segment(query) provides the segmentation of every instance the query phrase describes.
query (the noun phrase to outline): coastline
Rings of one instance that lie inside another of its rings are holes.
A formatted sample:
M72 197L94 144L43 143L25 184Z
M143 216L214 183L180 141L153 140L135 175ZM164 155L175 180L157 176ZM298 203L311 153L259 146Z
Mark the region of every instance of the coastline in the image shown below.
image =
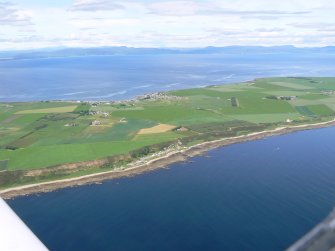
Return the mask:
M130 167L123 167L113 170L90 174L77 177L39 183L26 185L0 190L0 196L4 199L11 199L20 196L30 195L32 194L49 192L68 187L92 184L107 180L124 177L128 177L133 176L165 167L172 164L185 161L189 158L203 154L213 149L224 146L250 141L262 139L267 137L285 134L300 131L335 126L335 119L331 120L332 121L321 122L313 124L308 124L293 126L285 126L276 128L271 130L267 130L234 137L224 138L197 144L184 149L180 151L171 151L162 156L152 159L143 164L134 165Z

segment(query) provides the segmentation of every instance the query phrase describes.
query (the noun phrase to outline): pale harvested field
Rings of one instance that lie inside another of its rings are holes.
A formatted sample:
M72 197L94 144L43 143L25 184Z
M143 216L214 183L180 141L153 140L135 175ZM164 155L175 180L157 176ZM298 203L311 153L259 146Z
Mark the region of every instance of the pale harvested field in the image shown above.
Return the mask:
M72 112L78 107L76 106L65 106L63 107L57 107L53 108L39 109L25 110L17 112L16 114L34 114L51 113L65 113Z
M175 125L163 124L159 124L155 126L154 127L141 129L138 133L139 135L148 134L163 133L171 130L177 127Z

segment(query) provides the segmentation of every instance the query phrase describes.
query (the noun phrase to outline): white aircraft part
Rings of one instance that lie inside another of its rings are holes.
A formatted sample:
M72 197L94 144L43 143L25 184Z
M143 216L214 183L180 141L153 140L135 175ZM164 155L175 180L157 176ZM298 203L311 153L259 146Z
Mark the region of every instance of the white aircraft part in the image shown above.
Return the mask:
M33 233L23 222L12 210L0 197L0 250L3 251L46 251L48 250L44 245Z

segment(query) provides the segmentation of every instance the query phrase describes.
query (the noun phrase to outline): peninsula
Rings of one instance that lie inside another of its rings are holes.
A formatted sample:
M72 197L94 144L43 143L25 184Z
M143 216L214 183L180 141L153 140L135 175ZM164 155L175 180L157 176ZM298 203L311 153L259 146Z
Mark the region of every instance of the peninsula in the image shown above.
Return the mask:
M260 79L243 83L232 84L143 95L132 100L95 102L91 101L44 101L24 103L0 103L0 196L7 198L30 193L48 191L63 187L97 182L106 179L139 173L168 165L177 161L184 161L190 156L200 154L214 147L295 131L334 125L335 107L335 78L289 77Z

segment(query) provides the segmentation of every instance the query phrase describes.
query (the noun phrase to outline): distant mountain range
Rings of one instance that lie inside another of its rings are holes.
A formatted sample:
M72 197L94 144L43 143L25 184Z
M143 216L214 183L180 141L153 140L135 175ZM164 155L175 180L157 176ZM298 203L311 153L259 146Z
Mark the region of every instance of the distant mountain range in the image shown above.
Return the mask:
M13 51L0 51L0 60L29 59L38 58L61 57L95 56L112 55L138 55L183 54L263 54L308 53L335 53L335 46L319 47L311 47L299 48L292 46L275 46L271 47L253 46L238 46L216 47L194 48L142 48L126 47L123 46L119 47L107 47L85 48L66 48L62 47L31 50Z

